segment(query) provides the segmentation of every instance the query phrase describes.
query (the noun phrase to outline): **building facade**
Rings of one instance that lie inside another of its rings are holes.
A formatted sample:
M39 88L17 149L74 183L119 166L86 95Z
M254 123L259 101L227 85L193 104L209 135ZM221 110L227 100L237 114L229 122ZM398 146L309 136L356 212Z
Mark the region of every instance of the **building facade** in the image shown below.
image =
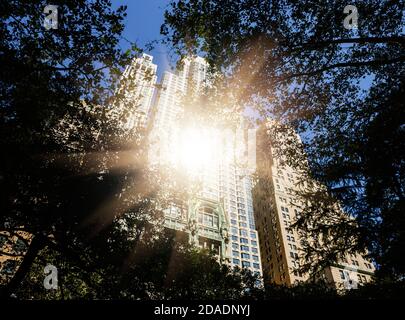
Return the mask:
M300 213L299 201L293 192L298 189L297 182L298 178L297 173L290 167L282 163L275 154L268 132L268 127L264 126L258 131L257 146L257 173L259 177L253 192L254 193L255 215L259 236L264 278L266 282L290 286L296 283L308 280L308 275L301 273L297 270L303 260L301 249L301 238L295 229L291 228L292 223ZM371 281L375 269L372 263L359 254L348 255L337 264L326 268L322 275L327 282L338 289L353 288L357 285Z
M189 200L187 204L175 205L166 210L166 227L187 233L191 242L198 246L212 249L218 255L220 260L231 265L249 269L262 275L258 238L253 214L252 185L251 170L238 162L239 157L235 156L236 152L247 148L247 139L241 139L241 134L245 129L242 121L236 130L226 132L212 128L198 128L198 123L178 124L185 111L182 98L191 90L201 91L209 84L208 65L204 59L200 57L185 58L181 69L175 73L166 71L163 76L161 88L157 96L153 120L153 128L151 134L151 163L158 164L173 160L171 164L175 166L188 154L192 154L203 159L198 167L191 168L194 179L200 184L200 188L195 196ZM191 139L186 145L188 149L175 152L181 147L184 139ZM178 169L186 170L187 166ZM205 134L205 139L201 139ZM175 157L180 154L180 158Z
M151 110L157 79L157 65L153 63L153 56L144 53L139 57L135 58L129 66L127 66L122 76L119 92L123 95L122 100L119 101L118 106L124 107L128 109L128 113L125 117L125 128L131 128L146 125Z

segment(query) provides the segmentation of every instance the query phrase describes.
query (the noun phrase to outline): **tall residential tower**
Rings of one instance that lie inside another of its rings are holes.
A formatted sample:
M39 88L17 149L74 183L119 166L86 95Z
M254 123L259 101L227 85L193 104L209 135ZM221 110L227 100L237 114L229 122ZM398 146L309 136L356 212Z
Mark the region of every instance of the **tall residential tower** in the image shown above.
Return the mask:
M164 73L161 88L157 96L156 108L154 112L153 127L151 135L152 146L151 157L151 162L155 164L171 164L175 166L189 157L193 157L194 165L190 168L185 162L180 169L187 172L188 168L201 185L197 194L189 199L188 203L174 205L166 210L166 226L170 228L187 234L191 242L198 246L210 248L216 252L220 260L233 266L244 267L261 274L261 262L259 250L258 236L255 227L251 190L252 186L251 170L240 163L240 157L236 153L247 148L247 141L243 132L247 131L242 120L235 131L226 131L216 128L208 128L200 125L198 121L189 123L179 122L188 107L183 105L183 97L192 91L197 92L202 91L209 82L208 65L202 57L191 57L184 60L182 68L175 73L169 72Z
M258 182L254 189L255 216L259 235L261 253L263 265L263 274L266 282L278 284L288 285L307 280L309 275L299 273L298 269L303 258L301 248L301 239L296 230L290 227L292 223L300 212L300 203L293 190L298 190L297 182L299 177L294 169L282 163L274 151L269 133L270 124L264 126L258 131L257 146L257 166ZM340 289L367 282L371 280L375 268L372 263L359 254L348 255L336 265L327 267L324 271L323 277L332 285ZM300 139L297 134L296 139Z
M123 100L118 104L122 106L125 105L129 110L125 126L129 128L136 126L145 126L150 114L157 78L157 65L152 62L153 56L144 53L139 57L135 58L130 65L126 67L121 80L121 85L119 92L123 94Z

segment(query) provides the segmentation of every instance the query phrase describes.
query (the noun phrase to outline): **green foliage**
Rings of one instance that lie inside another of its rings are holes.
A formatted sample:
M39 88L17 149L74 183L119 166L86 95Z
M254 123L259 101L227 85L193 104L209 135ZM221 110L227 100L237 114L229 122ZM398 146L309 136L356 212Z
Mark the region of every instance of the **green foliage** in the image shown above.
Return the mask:
M371 258L379 265L379 274L399 279L404 276L404 184L404 85L405 67L402 1L364 1L356 4L359 14L359 29L349 31L343 27L345 3L341 1L241 0L230 1L208 0L174 0L165 14L165 22L160 31L178 54L204 53L213 70L223 74L212 99L220 106L250 106L258 112L262 121L268 117L275 119L274 132L289 137L291 127L303 137L303 145L298 145L291 139L272 141L273 145L286 159L286 163L302 173L302 183L311 179L325 186L326 190L300 194L303 202L313 204L303 209L303 217L296 225L307 239L318 236L329 239L328 246L317 247L307 243L304 247L308 262L305 267L313 271L319 270L320 264L336 261L343 251L369 250ZM342 203L346 215L336 215L336 202Z
M147 240L153 228L158 230L161 213L156 204L159 178L145 168L145 149L138 128L125 129L122 125L127 106L117 109L112 107L121 98L116 89L124 67L130 62L136 50L126 54L122 52L118 45L125 15L124 6L112 11L110 2L102 0L97 2L77 1L58 1L53 4L59 5L59 25L57 29L46 30L42 24L44 5L40 2L10 1L1 3L0 97L0 141L2 156L0 161L1 227L4 231L23 230L32 234L32 241L20 267L10 282L2 288L2 294L8 296L15 291L43 250L50 247L56 252L62 252L82 268L91 266L81 262L91 251L92 246L97 245L97 236L118 217L123 214L136 214L133 230L136 236L134 241ZM145 220L156 221L156 225L146 225Z
M197 249L178 239L173 231L161 233L159 239L152 242L136 244L136 251L132 246L122 250L122 243L129 243L121 239L113 244L106 241L100 241L98 247L93 246L82 248L82 252L76 252L72 255L66 250L59 251L49 247L41 251L34 262L30 271L23 283L15 293L16 297L20 299L191 299L224 299L251 298L261 293L257 276L246 270L232 270L227 266L219 263L211 253ZM55 290L46 290L43 286L43 267L45 262L58 266L58 282L59 288ZM115 257L105 257L106 253Z

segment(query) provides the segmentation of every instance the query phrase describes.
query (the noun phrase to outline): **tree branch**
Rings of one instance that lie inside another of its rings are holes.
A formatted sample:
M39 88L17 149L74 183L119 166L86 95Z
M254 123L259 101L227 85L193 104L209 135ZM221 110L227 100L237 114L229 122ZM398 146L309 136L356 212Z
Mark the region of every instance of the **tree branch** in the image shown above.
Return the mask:
M405 56L401 56L393 59L385 60L375 60L359 62L349 62L339 63L323 67L319 69L313 71L301 72L288 75L284 77L280 77L279 79L274 82L279 83L295 78L305 76L312 76L323 73L323 72L339 68L355 67L374 66L390 64L405 61Z
M374 43L372 44L381 43L397 43L401 45L405 45L405 37L401 36L394 36L390 37L364 37L360 38L338 39L334 39L311 42L304 43L292 49L294 50L299 49L303 49L307 47L310 48L316 48L326 46L332 44L355 44L353 43L362 44Z
M23 259L21 264L18 268L11 280L1 289L0 293L0 297L4 299L8 299L12 293L16 290L21 283L23 281L30 270L32 265L40 250L45 247L45 237L41 235L34 236L30 246L29 246L28 250Z

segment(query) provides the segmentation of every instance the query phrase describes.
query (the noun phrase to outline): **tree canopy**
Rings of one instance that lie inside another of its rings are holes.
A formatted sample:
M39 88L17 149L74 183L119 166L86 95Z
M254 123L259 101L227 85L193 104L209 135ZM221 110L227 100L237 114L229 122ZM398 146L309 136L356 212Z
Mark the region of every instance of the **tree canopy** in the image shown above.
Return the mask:
M43 2L14 0L1 3L0 14L0 182L0 231L19 238L25 243L27 250L17 271L1 289L2 297L14 296L25 299L89 299L258 298L279 296L294 297L309 292L315 295L325 292L322 286L311 284L299 286L290 291L285 288L260 288L257 276L245 270L233 270L218 263L211 253L191 248L178 234L164 231L162 209L171 199L169 190L179 198L185 190L168 184L165 175L147 167L147 147L142 129L122 126L135 101L127 105L119 86L123 69L141 50L135 45L125 51L118 45L124 28L125 6L112 9L111 1L58 1L59 23L56 29L45 29ZM223 102L240 106L254 102L262 117L272 116L280 120L280 132L290 126L302 133L310 133L304 143L314 177L328 186L330 191L358 221L357 242L344 249L360 249L368 246L384 273L396 277L403 275L403 149L403 52L404 40L401 33L401 1L370 1L359 7L360 17L373 13L374 20L360 19L357 34L342 28L343 8L339 1L328 1L328 5L312 1L215 1L179 0L167 13L162 31L179 54L204 51L218 77L217 95L205 102L219 105ZM43 286L43 267L48 263L57 265L60 274L58 291L46 291ZM321 211L307 210L301 223L303 230L307 221L316 221ZM350 230L343 226L335 232L344 237ZM302 158L291 157L290 161L298 167ZM30 233L30 239L21 237L21 231ZM328 289L327 294L334 297L335 292ZM365 87L363 78L371 80ZM291 154L296 154L291 144Z
M289 164L299 171L305 172L305 166L309 164L311 178L327 187L327 192L301 194L303 201L316 204L303 210L302 218L295 224L309 237L323 233L331 239L353 238L357 241L332 241L321 254L314 255L313 246L303 246L307 254L311 258L307 267L315 271L321 261L336 261L344 252L369 250L372 258L379 266L379 275L399 278L404 275L404 122L404 83L405 67L403 23L404 1L363 1L355 4L358 12L358 29L346 29L343 23L348 14L344 12L346 3L340 1L248 0L225 1L213 0L173 0L165 13L165 21L161 28L166 41L179 55L204 54L214 71L222 74L214 99L218 108L226 106L249 106L258 112L260 121L269 118L275 119L274 132L288 134L291 127L301 136L305 153L297 152L298 146L290 141L281 148L273 140L273 148L283 150ZM351 222L345 217L338 223L322 225L322 221L336 219L335 211L328 205L332 199L341 203L347 215L356 219L356 228L350 227ZM308 174L301 174L302 178L308 180Z
M138 127L128 128L125 124L137 101L125 99L125 90L133 90L133 83L121 79L123 70L141 50L135 44L127 51L121 50L119 43L124 26L125 6L112 10L110 1L58 1L59 23L56 29L46 29L43 24L44 8L41 2L9 1L1 4L0 81L0 143L2 150L0 169L1 215L0 219L2 236L16 237L24 243L25 250L1 252L1 256L20 257L21 263L16 272L1 285L1 298L38 299L89 299L228 298L241 296L247 287L253 292L257 284L257 276L220 265L210 252L200 252L173 234L163 231L163 209L170 198L170 187L164 173L149 168L146 161L148 149L144 130ZM46 290L43 285L46 264L54 264L58 270L58 290ZM182 193L182 188L177 184L172 191L178 198ZM24 231L29 237L21 236Z

